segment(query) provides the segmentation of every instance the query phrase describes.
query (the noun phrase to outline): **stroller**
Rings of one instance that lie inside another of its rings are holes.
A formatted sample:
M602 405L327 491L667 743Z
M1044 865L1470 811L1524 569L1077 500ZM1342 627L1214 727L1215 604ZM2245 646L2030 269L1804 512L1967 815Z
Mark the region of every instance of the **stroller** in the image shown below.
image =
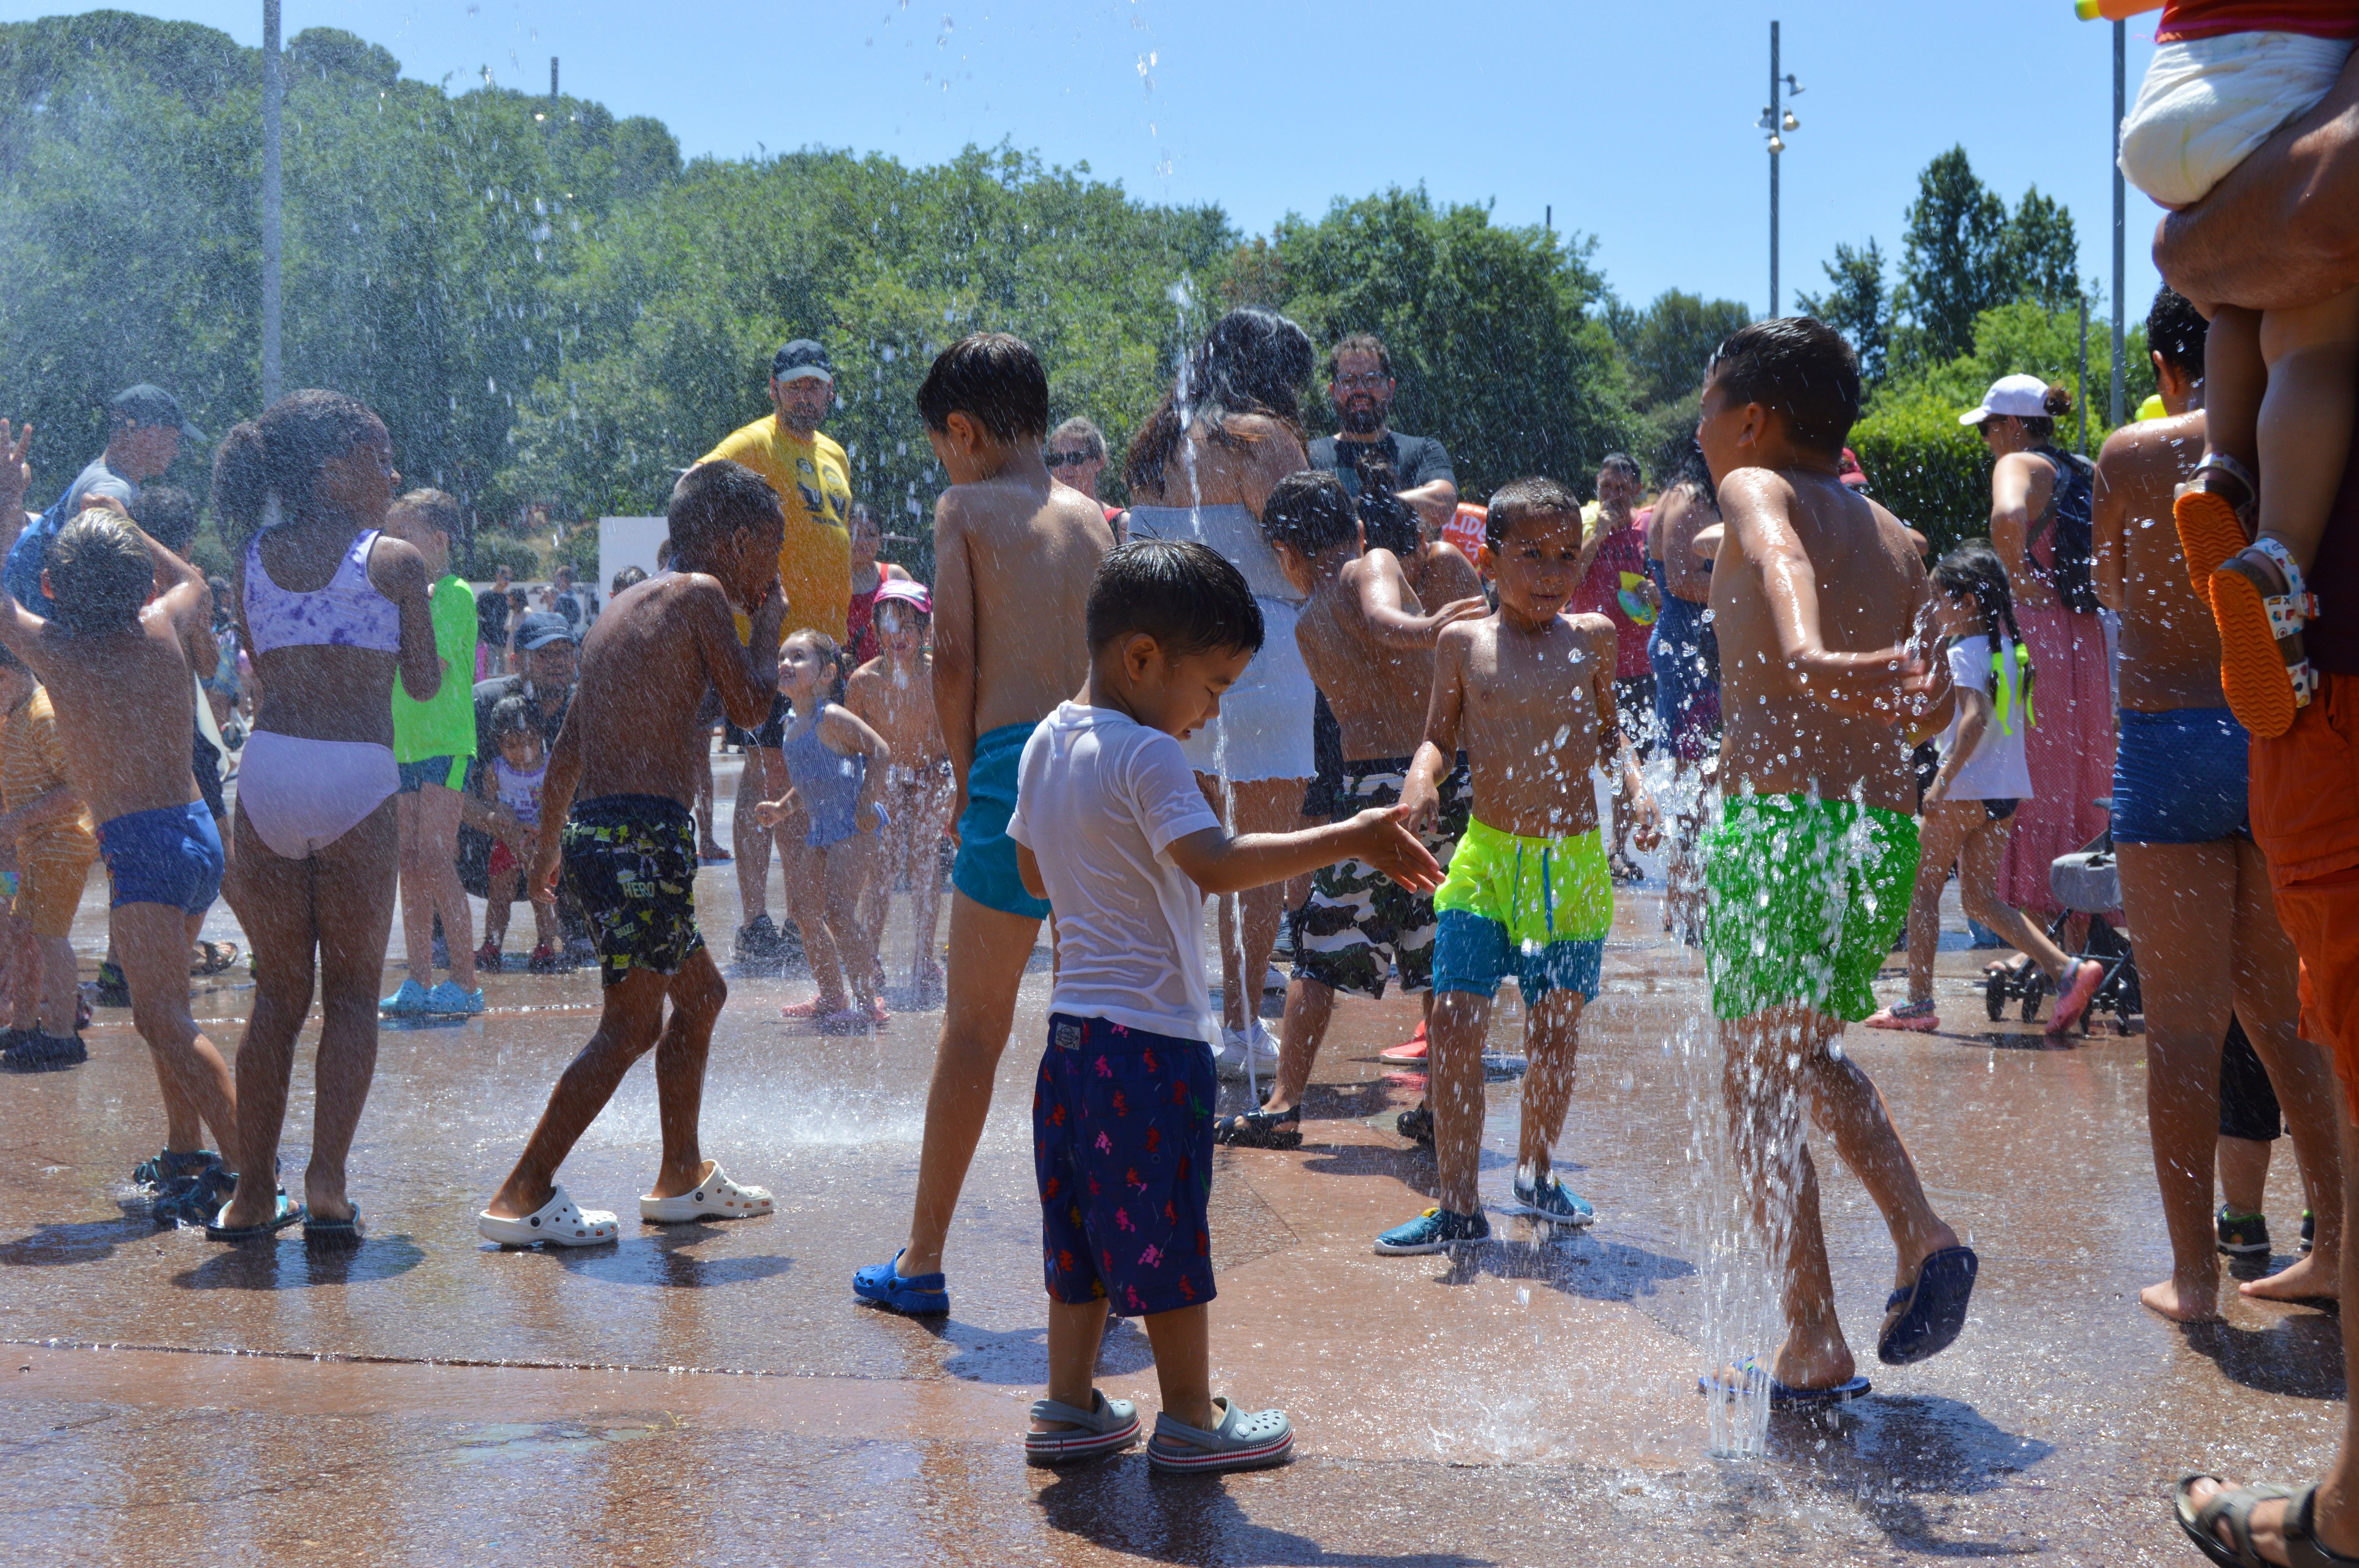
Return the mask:
M2144 1011L2132 946L2110 923L2106 914L2122 907L2119 872L2109 827L2078 852L2058 857L2051 864L2050 886L2064 912L2049 926L2047 935L2061 947L2067 923L2076 914L2086 915L2089 926L2082 949L2064 948L2071 958L2099 962L2104 977L2078 1024L2081 1034L2088 1034L2093 1018L2103 1008L2126 1027L2126 1019ZM1999 1021L2009 1000L2019 1000L2022 1021L2037 1020L2042 1001L2054 991L2047 976L2027 958L2017 967L1992 969L1985 982L1985 1004L1989 1020ZM2110 798L2093 803L2111 811Z

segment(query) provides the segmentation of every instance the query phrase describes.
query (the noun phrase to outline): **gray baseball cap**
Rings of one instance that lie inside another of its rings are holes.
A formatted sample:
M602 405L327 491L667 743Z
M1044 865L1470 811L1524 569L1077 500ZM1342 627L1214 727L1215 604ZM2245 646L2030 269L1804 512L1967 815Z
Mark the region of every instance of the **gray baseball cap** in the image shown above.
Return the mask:
M773 381L788 381L806 378L833 379L831 362L822 345L812 340L803 339L786 342L774 356L771 376Z
M169 425L177 427L184 439L201 444L209 439L202 431L186 419L176 398L153 384L138 384L117 394L108 401L109 416L115 422L145 426Z

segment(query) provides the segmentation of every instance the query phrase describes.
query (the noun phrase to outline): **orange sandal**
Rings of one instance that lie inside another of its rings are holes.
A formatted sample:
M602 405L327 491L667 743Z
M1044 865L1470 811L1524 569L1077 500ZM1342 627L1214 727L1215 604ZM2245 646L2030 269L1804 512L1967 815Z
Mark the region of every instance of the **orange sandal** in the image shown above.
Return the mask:
M2318 686L2317 675L2303 653L2301 633L2317 605L2296 562L2279 541L2265 536L2225 560L2210 579L2210 596L2221 638L2223 687L2231 710L2253 735L2275 739L2289 730L2299 709L2309 703ZM2283 577L2285 589L2273 592L2267 568L2272 564Z
M2249 543L2244 517L2258 490L2250 471L2234 457L2214 453L2206 455L2173 502L2174 517L2192 589L2200 599L2208 599L2212 576ZM2242 488L2245 500L2240 504L2221 492L2195 487L2207 470L2217 471Z

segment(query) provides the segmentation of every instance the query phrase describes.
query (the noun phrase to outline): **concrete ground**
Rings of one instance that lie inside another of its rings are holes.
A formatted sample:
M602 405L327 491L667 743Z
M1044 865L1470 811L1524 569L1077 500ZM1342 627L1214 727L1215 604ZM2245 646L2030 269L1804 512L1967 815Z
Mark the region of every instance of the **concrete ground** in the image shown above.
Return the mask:
M2343 1392L2333 1311L2230 1299L2225 1324L2188 1331L2146 1314L2134 1293L2169 1266L2145 1130L2142 1041L2112 1034L2051 1047L2033 1026L1984 1021L1973 953L1943 954L1941 1033L1847 1037L1882 1087L1938 1205L1983 1258L1972 1321L1953 1350L1915 1368L1881 1368L1869 1355L1893 1267L1884 1228L1855 1181L1821 1155L1843 1318L1877 1394L1825 1421L1778 1418L1765 1458L1713 1459L1695 1379L1706 1362L1690 1100L1704 999L1699 961L1659 934L1658 889L1625 893L1561 1152L1569 1181L1598 1206L1594 1230L1552 1240L1500 1218L1494 1245L1461 1259L1374 1257L1371 1237L1430 1202L1432 1161L1390 1130L1420 1082L1375 1060L1414 1025L1413 1002L1345 1003L1321 1062L1299 1152L1221 1151L1213 1185L1215 1388L1293 1413L1299 1457L1277 1472L1177 1482L1151 1475L1140 1453L1060 1476L1024 1466L1019 1433L1046 1373L1026 1086L1041 1043L1049 966L1038 950L949 1257L952 1315L912 1322L853 1303L849 1275L903 1238L938 1016L897 989L897 1021L874 1038L824 1039L777 1019L809 979L734 975L706 1087L706 1152L780 1197L774 1218L658 1230L632 1218L658 1153L652 1077L638 1069L565 1169L574 1195L627 1216L618 1247L561 1255L497 1251L473 1224L596 1014L594 977L487 976L490 1013L462 1024L387 1028L352 1177L373 1233L357 1253L309 1257L299 1239L238 1250L152 1226L126 1174L161 1139L152 1070L125 1011L101 1010L82 1069L0 1084L0 1435L15 1481L0 1509L0 1561L89 1563L1236 1563L1240 1564L1876 1563L1986 1557L2108 1565L2199 1562L2169 1518L2168 1484L2189 1468L2299 1482L2332 1454ZM1108 1336L1102 1386L1155 1409L1145 1336L1121 1325ZM1520 1101L1509 1080L1491 1086L1485 1196L1505 1195ZM252 993L240 974L200 989L199 1014L233 1047ZM723 866L699 881L706 933L723 952L738 903ZM310 1136L309 1034L284 1146L291 1186ZM2268 1207L2286 1252L2301 1204L2288 1150ZM76 940L93 957L104 938L95 879ZM1519 1014L1503 1005L1494 1033L1512 1049Z

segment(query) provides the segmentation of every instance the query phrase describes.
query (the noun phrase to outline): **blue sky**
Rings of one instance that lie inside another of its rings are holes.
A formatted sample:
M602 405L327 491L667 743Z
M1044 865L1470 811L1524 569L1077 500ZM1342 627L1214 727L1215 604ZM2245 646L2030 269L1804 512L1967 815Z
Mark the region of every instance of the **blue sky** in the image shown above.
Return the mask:
M2110 28L2074 20L2069 0L2002 0L1974 7L1852 0L1412 5L1223 0L695 0L659 7L590 0L285 0L285 30L340 26L386 46L417 79L546 90L549 55L560 56L565 91L667 122L688 154L737 156L816 145L935 162L967 144L1008 141L1056 163L1082 163L1144 199L1217 202L1247 232L1393 184L1424 184L1438 200L1490 202L1501 222L1555 223L1593 234L1610 284L1635 303L1673 286L1762 307L1767 292L1767 158L1754 120L1767 98L1768 20L1783 22L1783 67L1804 85L1783 167L1783 296L1819 286L1834 243L1876 237L1893 257L1918 168L1953 143L1966 146L1977 171L2012 201L2031 183L2068 203L2079 226L2085 276L2110 277ZM259 43L261 0L156 0L132 8L223 27L246 44ZM2130 190L2127 297L2135 320L2157 286L2147 250L2157 210ZM2152 49L2147 16L2130 25L2129 92ZM0 20L55 11L0 0Z

